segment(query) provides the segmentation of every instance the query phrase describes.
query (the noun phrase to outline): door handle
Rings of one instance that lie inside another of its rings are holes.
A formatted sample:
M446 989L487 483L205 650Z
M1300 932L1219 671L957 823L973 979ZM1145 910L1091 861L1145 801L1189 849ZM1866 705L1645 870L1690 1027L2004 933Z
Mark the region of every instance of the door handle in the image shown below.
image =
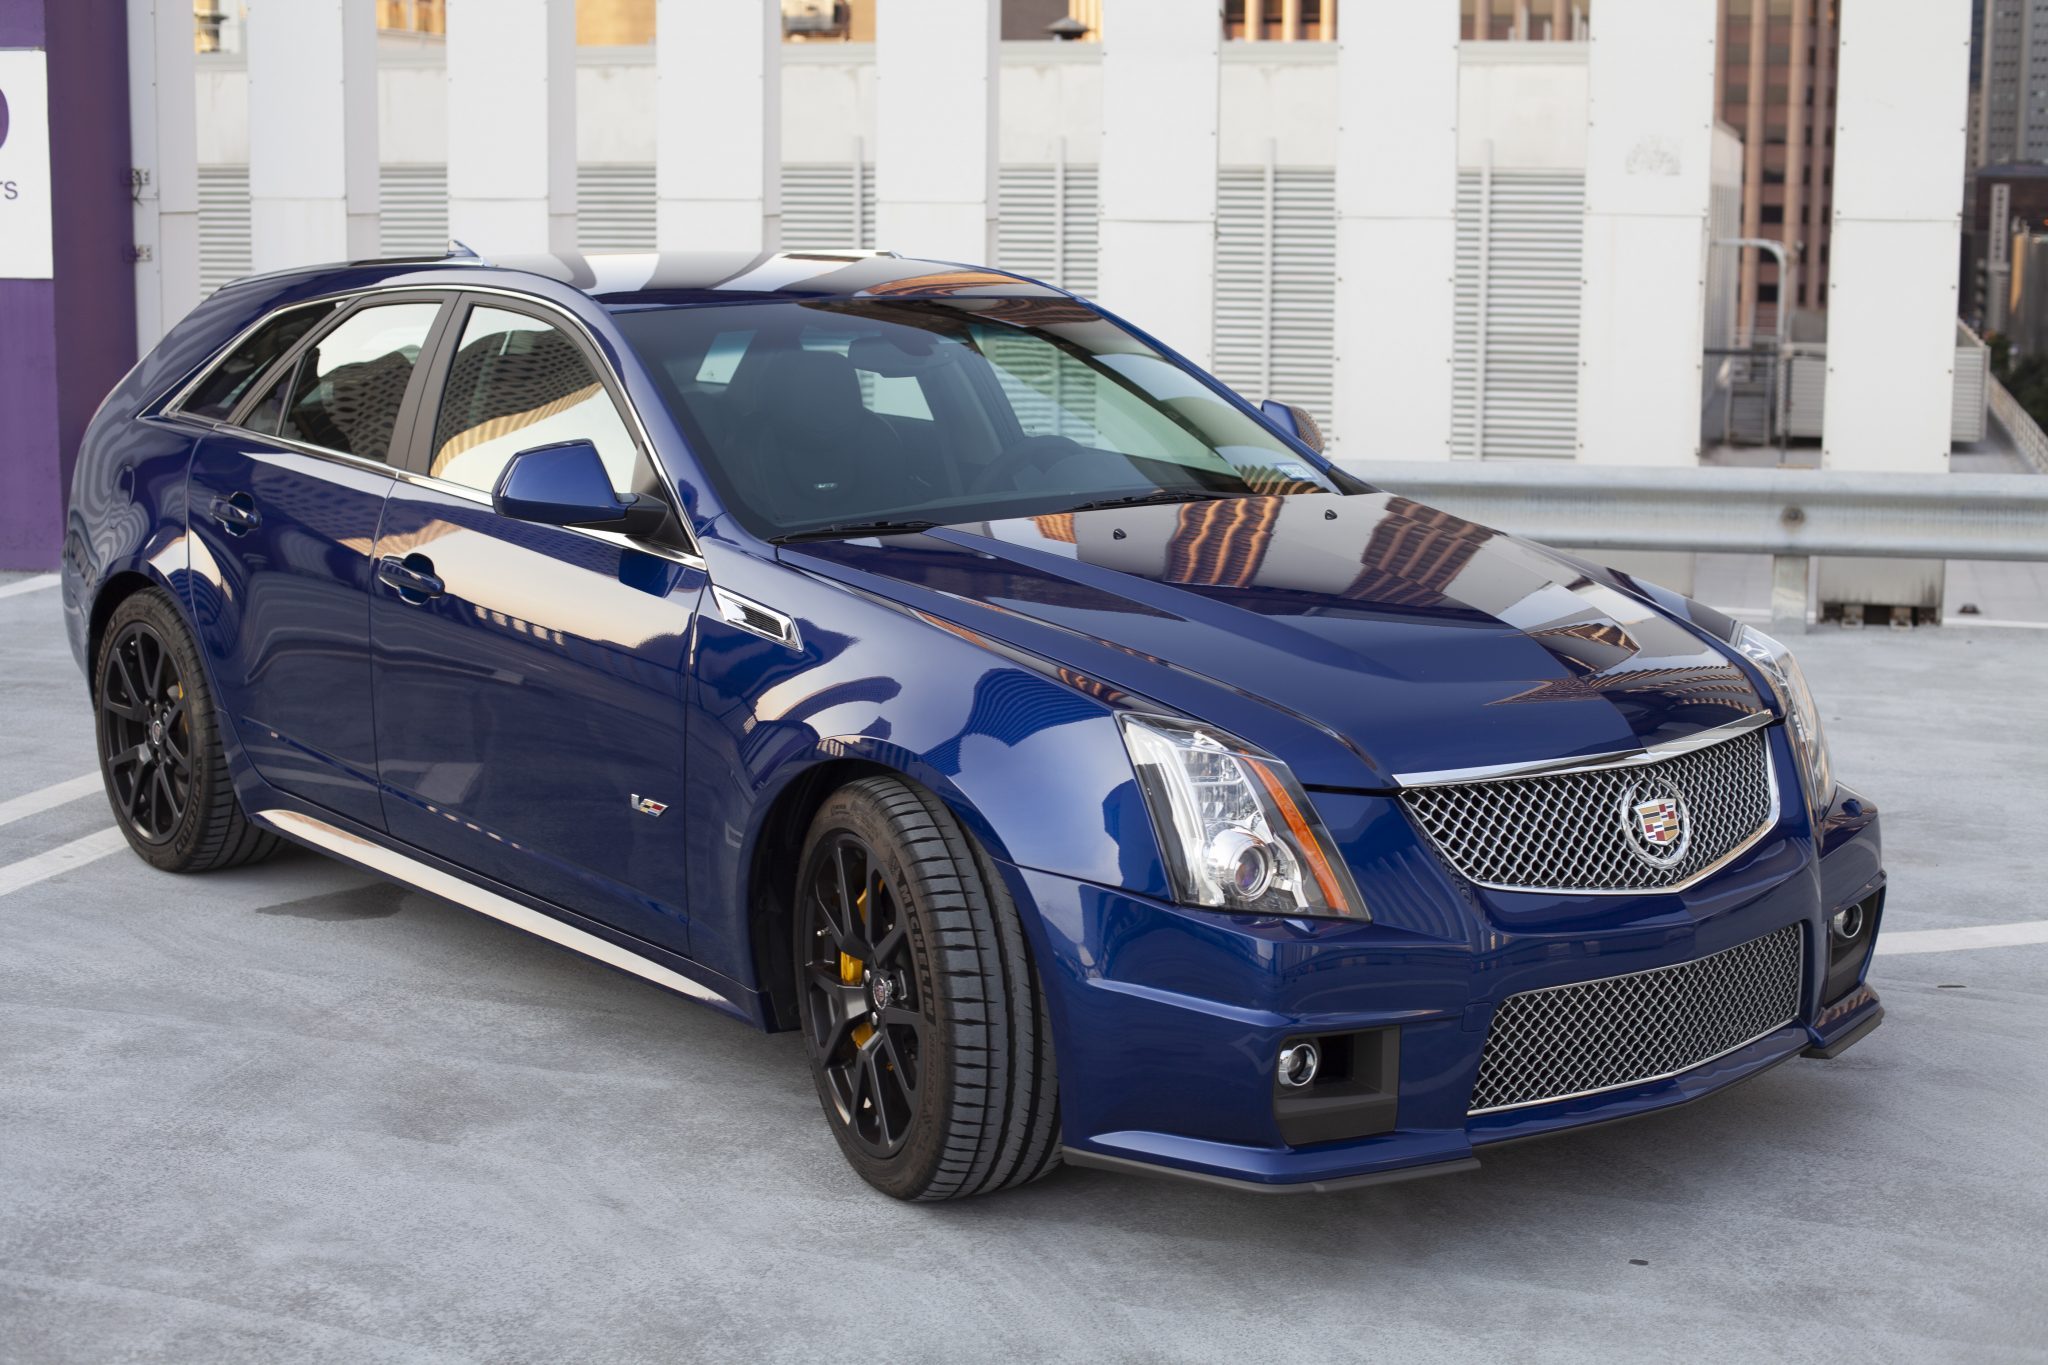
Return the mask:
M235 536L247 535L261 525L261 514L256 510L253 500L247 493L238 492L229 496L212 498L208 514L229 534Z
M393 555L384 556L378 561L377 574L379 580L396 591L401 599L414 604L421 604L444 593L445 584L433 571L432 561L423 555L413 554L403 558Z

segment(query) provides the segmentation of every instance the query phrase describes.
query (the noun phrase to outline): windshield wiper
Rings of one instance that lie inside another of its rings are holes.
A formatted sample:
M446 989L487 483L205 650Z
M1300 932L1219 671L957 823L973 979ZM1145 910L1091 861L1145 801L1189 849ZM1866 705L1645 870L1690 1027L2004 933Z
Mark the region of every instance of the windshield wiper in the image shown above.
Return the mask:
M943 523L927 519L879 519L846 521L805 529L773 537L773 543L781 544L814 539L853 538L869 535L914 533L932 528Z
M1234 493L1206 490L1168 490L1162 489L1147 493L1123 496L1084 502L1062 510L1068 512L1076 512L1175 503L1229 499L1242 495Z

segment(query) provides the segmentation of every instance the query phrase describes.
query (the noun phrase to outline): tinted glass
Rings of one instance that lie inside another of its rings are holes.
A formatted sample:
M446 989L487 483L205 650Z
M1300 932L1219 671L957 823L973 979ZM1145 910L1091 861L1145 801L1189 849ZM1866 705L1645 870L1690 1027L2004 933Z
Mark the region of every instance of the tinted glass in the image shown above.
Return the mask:
M271 320L246 338L201 381L182 406L184 413L224 421L233 411L249 387L267 367L332 314L338 303L326 303L294 309Z
M538 446L580 439L594 443L618 493L634 492L638 451L619 412L579 347L560 329L530 315L481 306L470 313L448 375L435 430L431 475L489 492L513 454Z
M616 318L740 521L765 537L809 533L843 522L918 520L952 523L1071 510L1084 504L1126 498L1190 499L1336 490L1334 479L1192 372L1086 308L1065 300L990 298L891 300L856 298L737 305L622 308Z
M302 353L277 432L281 437L366 459L382 461L389 457L396 421L414 368L439 309L438 303L415 302L372 306L356 312Z
M261 399L246 414L242 423L248 430L267 435L277 435L279 422L288 396L293 388L299 366L295 364L281 373Z

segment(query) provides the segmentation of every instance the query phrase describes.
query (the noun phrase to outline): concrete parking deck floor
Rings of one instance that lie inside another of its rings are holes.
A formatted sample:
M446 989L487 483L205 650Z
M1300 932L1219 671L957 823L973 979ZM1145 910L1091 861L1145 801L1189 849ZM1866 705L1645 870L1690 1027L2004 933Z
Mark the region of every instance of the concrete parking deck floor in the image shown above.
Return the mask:
M1262 1198L1072 1169L1007 1196L936 1207L897 1206L854 1179L824 1128L795 1037L768 1037L478 916L305 852L203 879L157 875L122 849L11 890L25 866L111 826L97 791L24 814L4 803L91 771L91 719L47 588L0 596L0 818L0 968L0 1361L160 1361L1175 1360L2019 1360L2048 1353L2048 944L1882 956L1874 969L1887 1024L1835 1062L1797 1061L1679 1112L1490 1153L1480 1172L1326 1197ZM2042 919L2048 632L1950 629L1813 634L1798 646L1832 731L1838 770L1884 806L1893 885L1888 932Z

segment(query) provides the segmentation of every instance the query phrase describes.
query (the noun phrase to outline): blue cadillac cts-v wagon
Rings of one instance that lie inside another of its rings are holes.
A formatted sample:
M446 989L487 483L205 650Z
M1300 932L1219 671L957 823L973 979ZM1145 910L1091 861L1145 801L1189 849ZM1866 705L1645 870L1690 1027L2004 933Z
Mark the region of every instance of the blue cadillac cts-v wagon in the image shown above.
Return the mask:
M1830 1057L1877 1026L1881 1006L1863 979L1884 899L1877 810L1833 778L1814 702L1786 649L1692 600L1376 489L1330 465L1308 416L1277 402L1256 409L1149 337L1062 290L987 269L856 253L483 261L456 256L323 267L235 282L188 316L116 389L91 425L75 471L63 584L71 644L89 679L109 799L137 854L170 872L246 863L293 839L512 924L765 1028L801 1030L828 1123L858 1173L893 1196L942 1199L1024 1183L1064 1161L1276 1190L1320 1189L1467 1168L1485 1145L1679 1105L1798 1055Z

